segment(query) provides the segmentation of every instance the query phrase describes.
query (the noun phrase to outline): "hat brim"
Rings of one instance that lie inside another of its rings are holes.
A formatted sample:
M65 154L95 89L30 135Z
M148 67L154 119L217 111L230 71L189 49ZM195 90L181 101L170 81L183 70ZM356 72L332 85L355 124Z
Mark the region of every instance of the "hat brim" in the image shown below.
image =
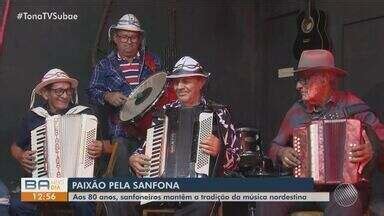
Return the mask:
M170 75L166 77L168 79L172 79L186 77L195 77L197 76L207 78L209 77L209 73L208 75L206 75L199 73L190 73L188 74L178 74Z
M346 71L339 68L334 67L322 66L317 66L317 67L299 68L294 71L296 75L300 75L299 76L305 73L307 74L311 74L316 72L317 71L321 70L325 70L329 72L331 72L338 76L343 77L347 75L347 73Z
M144 31L143 29L131 26L125 26L113 25L115 26L111 26L111 30L117 29L119 30L123 30L130 31L139 32L143 33Z
M70 83L72 88L76 89L78 85L78 81L76 79L70 78L59 78L57 79L53 79L42 82L38 84L35 88L35 92L40 95L42 94L42 89L48 85L59 82L66 82Z

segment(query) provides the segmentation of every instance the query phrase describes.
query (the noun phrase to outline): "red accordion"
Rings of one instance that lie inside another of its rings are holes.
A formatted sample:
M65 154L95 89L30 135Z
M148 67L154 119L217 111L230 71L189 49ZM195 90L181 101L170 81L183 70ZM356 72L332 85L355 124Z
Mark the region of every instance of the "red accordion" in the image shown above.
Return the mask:
M313 121L307 126L294 129L293 136L293 147L300 157L301 164L294 169L294 177L313 177L315 184L327 184L352 183L356 183L361 180L361 176L358 171L360 164L350 162L349 155L352 147L362 143L362 126L360 120L350 119L341 119L337 120L327 120Z

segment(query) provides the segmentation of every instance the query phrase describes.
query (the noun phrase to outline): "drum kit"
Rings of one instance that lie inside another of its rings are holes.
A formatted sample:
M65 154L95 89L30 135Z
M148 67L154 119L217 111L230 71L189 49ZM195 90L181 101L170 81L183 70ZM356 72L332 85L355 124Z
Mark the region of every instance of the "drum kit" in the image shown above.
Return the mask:
M272 160L265 156L261 148L263 143L258 129L247 127L237 128L236 132L240 140L240 144L242 148L242 151L240 155L240 159L239 166L241 174L247 177L263 177L276 176L277 174L273 167Z

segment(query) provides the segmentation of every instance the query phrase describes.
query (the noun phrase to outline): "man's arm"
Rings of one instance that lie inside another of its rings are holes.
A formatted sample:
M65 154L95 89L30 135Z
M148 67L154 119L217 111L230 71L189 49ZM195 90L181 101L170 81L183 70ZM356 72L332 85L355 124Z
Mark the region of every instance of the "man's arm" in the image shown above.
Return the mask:
M18 146L17 145L16 143L12 143L10 151L11 151L11 155L18 161L23 169L29 173L31 174L35 167L35 161L34 163L35 157L35 151L25 150L24 150Z
M240 143L238 139L237 138L234 126L232 122L230 114L228 110L224 108L219 113L218 111L219 122L219 126L221 130L221 139L224 143L224 152L223 171L225 172L229 172L237 169L238 167L238 163L240 159Z
M269 157L273 160L275 165L281 164L285 167L294 167L300 164L300 159L299 161L298 155L293 148L288 145L291 139L293 132L292 118L294 118L291 113L295 113L294 110L296 109L295 106L288 111L283 120L277 135L273 140L269 148L267 153Z
M380 122L378 118L375 113L370 110L362 112L353 115L353 118L361 121L365 126L369 127L369 131L373 131L372 137L368 137L364 131L364 144L353 149L352 155L358 158L352 158L352 162L359 162L364 161L364 164L368 158L370 160L373 154L377 154L378 158L379 168L384 170L384 128L384 124ZM353 94L348 92L347 97L347 104L352 105L358 104L362 104L366 105L366 103L362 100ZM378 149L380 152L373 152L373 149ZM373 140L370 139L373 138Z
M101 63L97 64L92 74L89 84L88 93L91 103L98 105L104 105L105 103L104 97L106 92L108 91L108 89L106 85L105 78L106 69L104 65L100 62Z

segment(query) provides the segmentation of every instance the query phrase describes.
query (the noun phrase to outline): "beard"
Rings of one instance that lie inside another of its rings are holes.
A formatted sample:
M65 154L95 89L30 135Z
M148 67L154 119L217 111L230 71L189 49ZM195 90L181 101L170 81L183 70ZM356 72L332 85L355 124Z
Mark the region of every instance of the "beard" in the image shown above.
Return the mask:
M315 82L310 84L307 90L302 93L302 98L305 102L309 104L318 106L323 104L328 98L330 93L330 86L324 83L319 83Z

